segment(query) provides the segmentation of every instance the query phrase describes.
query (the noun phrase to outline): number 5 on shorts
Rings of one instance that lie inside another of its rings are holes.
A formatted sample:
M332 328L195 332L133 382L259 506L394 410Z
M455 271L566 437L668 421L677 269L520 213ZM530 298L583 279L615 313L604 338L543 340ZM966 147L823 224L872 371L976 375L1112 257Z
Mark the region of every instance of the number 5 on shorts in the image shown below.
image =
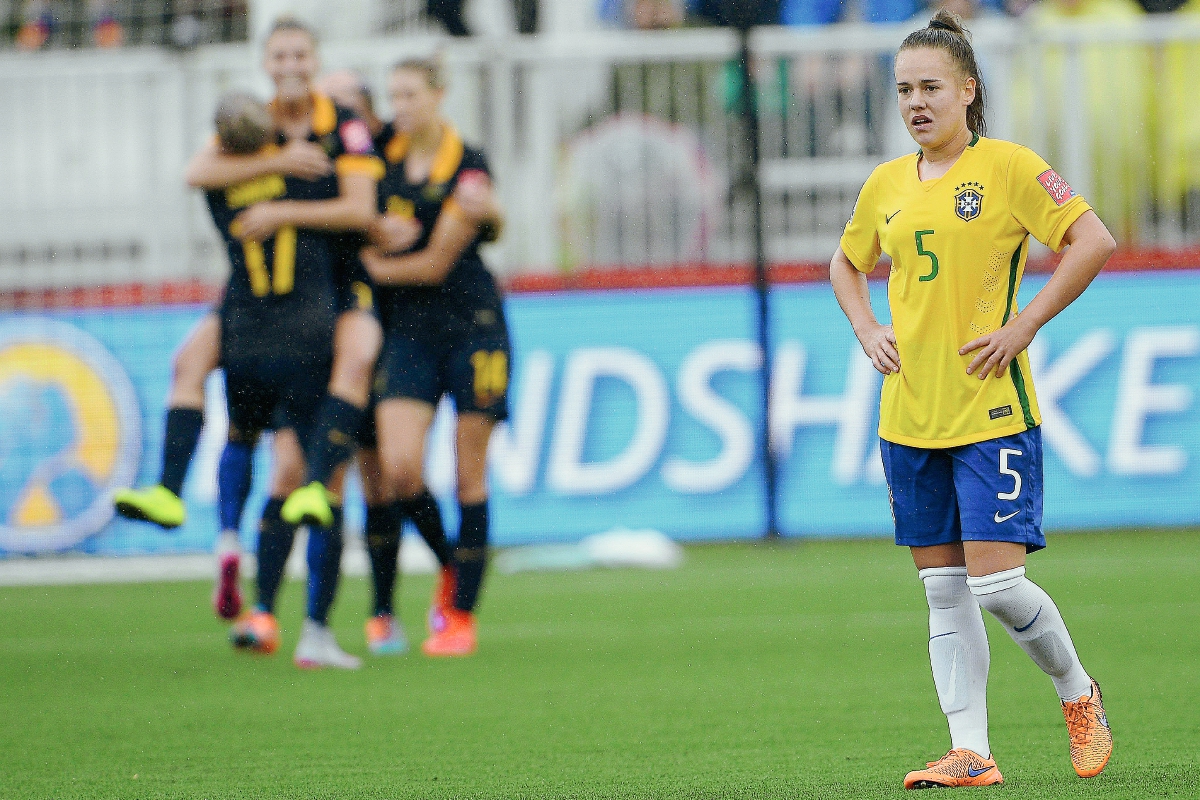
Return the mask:
M1016 470L1009 467L1008 460L1010 456L1019 456L1023 455L1022 451L1014 449L1002 448L999 452L999 474L1011 476L1014 480L1014 487L1012 491L1007 493L1003 492L997 494L997 499L1008 501L1015 500L1020 495L1022 487L1022 479L1020 473Z

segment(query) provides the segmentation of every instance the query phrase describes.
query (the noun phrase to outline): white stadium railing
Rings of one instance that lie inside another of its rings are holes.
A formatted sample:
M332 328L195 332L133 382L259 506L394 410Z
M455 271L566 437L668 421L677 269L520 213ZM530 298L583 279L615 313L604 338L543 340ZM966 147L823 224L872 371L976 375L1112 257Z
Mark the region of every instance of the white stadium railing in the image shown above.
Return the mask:
M728 263L750 259L749 193L743 191L747 151L738 114L737 38L728 30L699 30L447 41L427 36L387 37L325 46L322 59L328 68L357 67L380 96L389 66L402 57L440 52L451 79L446 111L468 138L488 151L509 218L508 234L488 257L500 273L633 265ZM229 43L180 52L154 48L0 55L0 286L0 290L197 279L219 283L225 267L198 196L180 178L189 153L209 135L211 112L220 93L233 87L268 91L250 45ZM1200 60L1200 24L1173 18L1118 27L1028 27L1010 19L979 23L975 36L991 98L992 134L1031 144L1095 205L1123 242L1178 247L1200 239L1200 109L1189 89ZM893 107L891 57L908 27L847 26L817 30L762 29L754 33L756 104L760 120L765 237L773 261L825 260L831 252L861 184L875 163L913 149Z

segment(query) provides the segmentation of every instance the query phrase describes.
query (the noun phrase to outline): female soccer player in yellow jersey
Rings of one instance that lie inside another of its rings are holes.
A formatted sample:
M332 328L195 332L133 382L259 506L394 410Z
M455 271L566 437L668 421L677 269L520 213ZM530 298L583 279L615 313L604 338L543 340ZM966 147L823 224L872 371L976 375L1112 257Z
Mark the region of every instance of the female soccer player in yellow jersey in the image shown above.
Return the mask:
M951 731L952 748L943 758L905 776L906 789L1001 784L1002 778L988 743L986 696L989 649L980 607L986 608L1055 684L1066 720L1074 769L1082 778L1098 775L1111 754L1112 740L1097 684L1083 668L1058 609L1048 595L1025 576L1026 554L1046 546L1041 529L1042 455L1040 417L1025 350L1040 327L1076 299L1098 273L1116 247L1111 235L1089 206L1036 153L1015 144L984 138L984 88L969 39L956 15L941 10L926 27L907 36L895 61L898 107L919 152L878 166L865 183L830 267L834 291L866 354L885 377L880 412L881 449L899 545L909 546L925 588L930 612L929 651L936 690ZM1070 246L1050 281L1018 316L1015 302L1031 235L1055 250ZM872 313L866 278L883 252L893 260L888 286L892 325L881 325Z

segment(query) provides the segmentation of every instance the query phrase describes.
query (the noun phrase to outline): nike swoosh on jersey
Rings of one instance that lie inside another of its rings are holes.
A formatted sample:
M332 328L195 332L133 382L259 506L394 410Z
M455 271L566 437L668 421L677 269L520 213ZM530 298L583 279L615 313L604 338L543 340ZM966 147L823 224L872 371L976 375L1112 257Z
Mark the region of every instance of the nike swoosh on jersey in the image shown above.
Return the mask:
M900 210L899 210L890 215L885 215L885 224L890 224L891 219L900 213Z
M998 524L1008 520L1015 516L1019 513L1019 510L1011 513L1005 516L1001 517L999 511L996 511L994 517L994 522Z
M986 766L981 769L976 770L973 766L968 768L968 772L969 776L973 778L982 775L994 767L991 766Z

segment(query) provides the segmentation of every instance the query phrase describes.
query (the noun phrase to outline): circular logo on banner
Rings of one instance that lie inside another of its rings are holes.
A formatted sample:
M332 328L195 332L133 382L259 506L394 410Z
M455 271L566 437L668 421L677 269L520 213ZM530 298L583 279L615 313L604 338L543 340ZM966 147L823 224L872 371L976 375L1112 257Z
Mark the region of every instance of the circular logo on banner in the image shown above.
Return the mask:
M99 531L112 517L111 493L117 488L130 485L137 474L140 445L140 413L134 388L124 368L96 339L70 324L43 318L29 318L0 325L0 455L0 550L31 552L64 549Z

